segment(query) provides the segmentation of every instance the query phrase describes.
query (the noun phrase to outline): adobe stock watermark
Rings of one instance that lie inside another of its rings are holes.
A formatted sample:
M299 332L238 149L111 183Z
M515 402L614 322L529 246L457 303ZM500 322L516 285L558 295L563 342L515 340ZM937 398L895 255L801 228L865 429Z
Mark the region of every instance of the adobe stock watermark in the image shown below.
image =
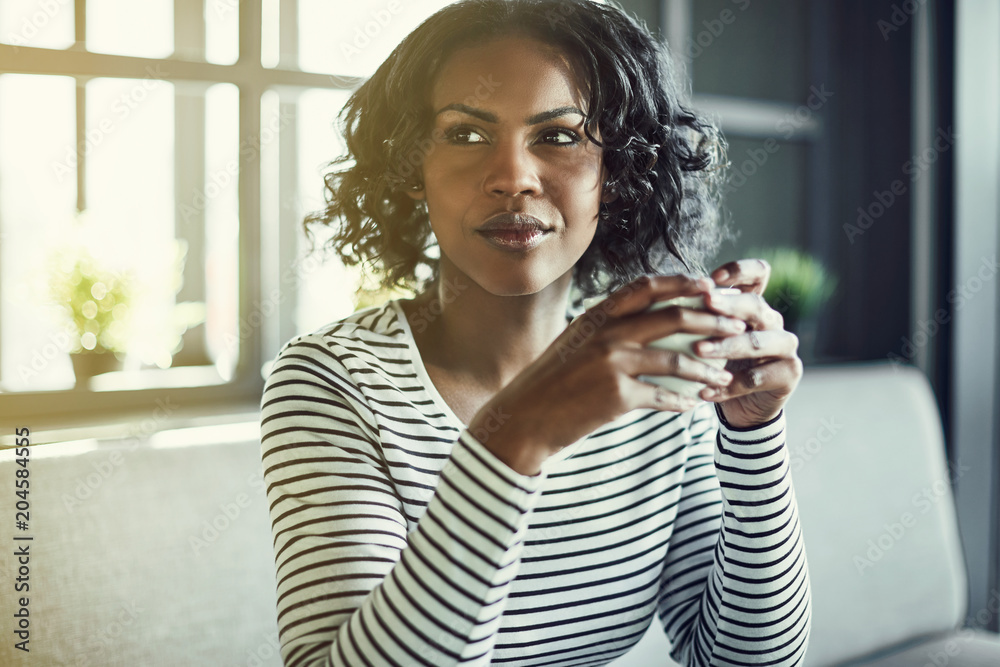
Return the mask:
M844 223L843 228L849 241L853 245L858 237L863 235L901 197L908 192L908 183L902 179L895 179L885 191L873 191L873 200L866 206L858 206L858 216L855 223ZM948 150L953 146L958 136L950 126L947 130L939 128L931 145L918 155L914 155L902 165L902 173L909 178L909 183L914 182L938 160L940 155Z
M701 55L724 33L725 27L734 23L737 17L731 8L725 8L719 12L716 18L703 20L704 29L692 35L685 48L685 54L689 60L695 60ZM730 2L738 7L741 12L745 11L751 4L751 0L730 0Z
M876 22L876 26L879 30L882 36L884 41L888 41L892 33L896 32L902 28L927 0L903 0L901 3L893 4L888 19L880 19Z
M780 133L785 140L792 137L797 130L803 126L834 96L834 92L826 89L825 83L818 86L810 85L810 92L804 104L800 105L792 112L785 114L775 125L775 132ZM760 147L747 149L747 159L741 162L729 176L723 188L723 192L728 195L743 187L750 177L754 176L781 147L775 137L768 137Z
M229 14L238 11L240 0L210 0L210 7L212 11L214 11L218 19L224 19Z
M814 435L802 442L796 442L788 448L790 457L789 461L791 470L793 473L799 470L821 452L824 446L830 443L843 428L843 424L838 422L835 416L822 418Z
M545 15L550 29L554 29L559 23L565 23L568 18L574 14L577 10L576 4L571 2L562 2L554 9L547 10Z
M434 152L437 146L448 141L445 131L439 128L434 128L431 132L429 137L414 141L406 152L401 162L395 165L395 169L389 172L386 177L389 184L393 187L404 187L409 177L419 172L428 156ZM478 76L477 81L477 87L462 102L465 106L476 107L478 103L488 100L503 83L494 78L493 74Z
M886 357L897 372L901 366L911 362L921 348L925 347L939 331L941 327L951 321L953 314L958 312L980 292L985 286L996 278L1000 265L997 261L997 255L982 259L975 274L946 294L946 300L952 308L939 307L929 319L918 321L911 335L902 337L899 353L891 352Z
M461 292L468 288L468 284L458 280L445 280L442 284L441 289L435 296L441 298L433 298L429 304L423 305L415 312L409 315L407 319L412 331L418 334L423 333L431 323L435 321L443 312L444 306L453 303Z
M370 11L370 19L360 26L355 26L352 43L340 42L340 50L345 59L349 63L357 56L361 54L388 26L392 21L402 10L403 6L401 0L389 0L383 8Z
M249 475L246 482L255 492L251 495L241 491L230 501L219 504L218 511L209 519L203 520L199 534L189 536L189 545L196 556L204 549L214 543L237 522L247 508L251 507L257 498L266 497L266 486L261 472L254 472Z
M155 90L162 84L166 74L160 71L160 64L145 67L146 76L126 91L115 98L110 107L111 116L106 116L96 121L95 126L85 132L85 136L74 145L67 146L64 160L52 163L52 169L60 184L66 176L74 174L79 164L80 156L87 156L110 137L148 97L151 92Z
M918 514L908 511L902 512L896 522L883 524L884 531L875 538L868 540L866 550L862 554L856 554L853 558L854 565L861 576L883 558L885 554L904 538L907 531L919 523L919 517L926 514L945 497L951 494L954 483L971 469L958 463L948 462L949 474L947 478L936 480L912 495L910 505L920 510Z
M18 32L9 32L5 41L13 46L16 54L20 46L29 46L30 42L68 5L73 5L73 0L39 0L36 5L36 10L21 17L21 23L17 26Z
M309 253L293 261L280 275L278 286L271 289L263 299L253 301L251 311L247 314L240 317L237 323L237 334L226 332L223 338L224 345L227 351L232 352L239 346L240 342L249 338L267 319L277 314L281 305L297 287L299 281L323 267L323 261L313 253Z
M92 665L100 665L107 664L107 659L96 660L104 654L112 655L115 650L117 641L145 610L137 605L135 600L126 605L123 604L120 611L116 614L115 619L104 626L97 632L92 635L90 642L93 647L92 652L82 652L77 655L76 667L88 667Z
M127 447L113 449L103 461L91 463L93 471L76 479L71 493L63 491L61 499L66 510L71 513L94 495L100 487L124 465L125 461L124 451L130 452L135 450L142 441L160 429L161 424L169 418L179 407L168 398L155 400L156 407L150 417L137 424L132 424L126 437L122 439L122 443L128 443Z
M600 500L604 492L602 486L628 474L631 470L631 466L625 461L618 460L608 465L601 466L599 473L590 477L586 487L580 489L581 494L585 494L584 498L567 508L558 521L549 523L538 521L533 521L531 527L533 539L524 541L524 547L531 547L537 551L543 553L554 547L556 543L565 538L570 527L589 515L587 505Z
M593 305L578 316L569 326L573 326L577 318L582 321L566 340L560 340L557 350L560 361L565 362L568 357L580 349L609 319L609 315L613 315L617 307L616 300L625 298L643 284L633 281L623 286L615 300L608 298L603 299L600 303Z
M986 629L991 621L1000 610L1000 590L993 589L985 606L979 609L974 615L970 614L965 619L964 626L953 633L953 638L944 643L941 651L929 651L925 653L927 660L922 667L946 667L952 662L952 658L959 656L970 641L976 638L977 631ZM967 665L968 661L963 660L960 664Z
M270 659L276 656L280 656L280 641L278 632L276 631L265 636L265 640L255 650L247 649L247 659L245 663L247 667L264 667Z
M488 441L492 434L496 433L512 416L503 412L502 405L495 408L491 407L482 426L476 428L471 430L472 434L480 443L485 445Z
M25 361L19 363L17 371L20 380L25 383L40 376L54 359L61 359L70 352L75 332L72 326L67 326L48 335L47 339L40 347L36 347L31 353L30 358L24 357Z
M776 294L771 297L772 302L768 302L769 306L784 317L802 299L801 295L791 291L786 287L781 287Z
M206 209L207 205L236 182L242 165L253 163L260 154L262 148L272 143L280 136L280 132L295 118L295 111L282 109L261 128L260 134L252 134L243 138L239 145L239 159L229 160L225 165L208 176L204 185L194 191L189 202L179 204L177 209L183 219L184 223L188 223Z

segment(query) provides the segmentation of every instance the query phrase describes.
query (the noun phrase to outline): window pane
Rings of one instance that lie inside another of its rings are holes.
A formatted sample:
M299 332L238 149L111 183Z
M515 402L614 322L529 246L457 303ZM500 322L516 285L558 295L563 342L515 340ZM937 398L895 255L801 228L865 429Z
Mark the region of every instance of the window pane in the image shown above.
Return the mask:
M31 0L3 0L0 4L0 42L21 46L61 49L71 46L74 42L74 3L68 0L57 1Z
M87 211L95 242L111 262L120 263L133 273L140 286L131 307L133 331L129 351L134 369L140 364L169 367L171 320L175 289L175 263L181 250L174 244L174 92L172 84L154 79L101 79L91 80L87 85L87 132L97 143L87 156Z
M217 84L209 89L206 95L206 126L205 241L206 245L205 284L206 317L205 330L207 349L221 377L226 380L231 379L238 359L240 338L238 334L238 260L239 230L238 207L239 150L238 115L239 90L233 84Z
M164 58L170 56L174 49L174 15L173 0L143 0L139 2L132 0L87 0L87 50L95 52L154 58Z
M772 0L768 2L733 2L729 0L699 0L692 3L692 27L687 55L692 61L691 68L694 92L747 97L797 103L804 101L803 94L808 95L808 4L797 0Z
M279 37L280 21L279 0L262 0L262 23L261 46L261 58L262 66L272 68L278 67L279 61Z
M76 88L72 78L7 75L0 77L0 378L3 391L40 391L72 388L76 380L70 352L110 348L123 363L120 371L100 374L88 385L92 391L220 383L231 377L239 347L236 331L237 273L238 92L233 84L218 84L203 92L185 92L186 133L184 141L175 141L180 97L171 83L155 79L93 79L86 84L84 134L79 141L75 135ZM205 321L200 331L210 365L176 368L185 330L194 331ZM179 155L185 159L182 171L200 174L192 192L183 193L198 218L191 224L177 205L175 166ZM86 212L74 216L78 164L85 172ZM196 286L192 293L179 299L185 278Z
M204 15L206 31L206 46L205 57L207 62L224 65L236 64L238 57L238 32L239 4L238 0L205 0L205 8Z
M298 183L296 220L301 220L308 213L325 208L323 176L326 163L341 155L344 150L342 139L333 124L333 119L347 101L348 91L309 90L299 97L297 120L298 171L299 175ZM353 312L357 278L357 269L348 269L332 256L323 265L308 272L300 283L295 320L297 332L310 332L326 323ZM300 257L304 257L309 250L309 243L299 225L296 235ZM329 238L329 232L316 233L317 249ZM317 254L316 260L323 258L323 254Z
M50 243L76 208L75 85L71 77L0 75L0 391L20 391L68 388L74 383L68 352L69 340L57 310L52 307L47 287L46 265Z
M745 257L749 249L782 246L801 247L807 210L805 202L808 148L803 144L779 141L773 154L763 149L763 140L727 137L729 143L728 158L731 163L729 171L729 186L726 190L725 204L732 216L734 230L739 234L733 245L727 243L720 252L719 261L725 261ZM761 160L760 155L766 155L766 161Z
M356 76L367 76L372 74L404 37L429 16L444 6L452 4L453 0L425 0L421 2L405 2L401 0L356 0L349 2L330 2L326 0L299 0L299 66L303 71Z
M260 148L262 176L262 241L261 274L265 306L273 313L261 322L263 358L269 362L283 343L296 334L311 331L333 320L353 312L357 281L355 271L346 269L334 256L326 256L321 248L330 235L326 228L312 228L317 247L313 255L301 224L306 214L324 208L323 176L327 163L343 153L343 145L333 120L346 101L349 91L283 89L267 91L262 98Z

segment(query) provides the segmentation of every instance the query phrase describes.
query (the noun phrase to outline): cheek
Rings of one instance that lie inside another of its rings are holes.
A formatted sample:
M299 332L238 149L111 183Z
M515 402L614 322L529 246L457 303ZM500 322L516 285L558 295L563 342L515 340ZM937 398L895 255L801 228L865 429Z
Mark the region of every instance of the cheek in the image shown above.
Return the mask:
M466 191L472 188L474 182L475 166L464 161L457 161L448 156L436 152L427 156L422 166L422 173L428 205L442 212L456 205Z
M461 151L446 145L441 145L426 155L423 160L422 168L428 181L445 182L450 182L457 177L462 176L466 181L477 170L481 162L481 157L476 155L474 151L469 150Z
M561 204L564 209L571 210L578 214L596 215L600 201L600 183L601 171L599 161L577 161L565 163L553 170L547 184L547 188L552 198Z

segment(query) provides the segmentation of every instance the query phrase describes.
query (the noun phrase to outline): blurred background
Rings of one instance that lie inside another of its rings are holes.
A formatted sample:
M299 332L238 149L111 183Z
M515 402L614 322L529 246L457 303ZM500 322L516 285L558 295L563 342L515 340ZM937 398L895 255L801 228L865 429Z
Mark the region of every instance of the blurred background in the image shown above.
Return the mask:
M287 339L389 297L361 283L358 273L309 250L300 224L305 214L323 206L322 169L343 150L333 120L352 90L382 62L399 40L448 0L0 0L0 439L9 446L14 425L31 425L38 443L120 433L126 424L148 423L155 406L170 405L169 417L253 429L267 365ZM997 271L1000 165L1000 20L991 0L623 0L619 4L668 42L679 69L690 77L694 105L717 119L728 142L730 173L726 202L737 238L725 245L715 263L752 255L769 256L776 271L770 299L799 334L806 367L862 361L915 365L929 378L941 413L949 459L973 467L956 491L970 580L970 607L983 607L1000 574L998 551L998 312ZM169 423L166 418L142 428L147 436Z

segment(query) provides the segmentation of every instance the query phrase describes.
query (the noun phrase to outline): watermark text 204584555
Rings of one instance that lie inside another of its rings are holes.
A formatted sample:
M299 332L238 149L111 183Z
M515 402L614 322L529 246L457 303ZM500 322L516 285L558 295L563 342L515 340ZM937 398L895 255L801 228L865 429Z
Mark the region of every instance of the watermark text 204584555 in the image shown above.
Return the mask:
M16 649L29 652L31 619L30 614L30 591L31 583L30 570L32 537L28 534L30 518L30 471L29 467L30 453L30 428L21 426L15 430L16 442L14 476L15 512L12 518L18 531L13 537L16 572L14 574L13 591L16 610L13 614L13 634L16 639L14 645Z

